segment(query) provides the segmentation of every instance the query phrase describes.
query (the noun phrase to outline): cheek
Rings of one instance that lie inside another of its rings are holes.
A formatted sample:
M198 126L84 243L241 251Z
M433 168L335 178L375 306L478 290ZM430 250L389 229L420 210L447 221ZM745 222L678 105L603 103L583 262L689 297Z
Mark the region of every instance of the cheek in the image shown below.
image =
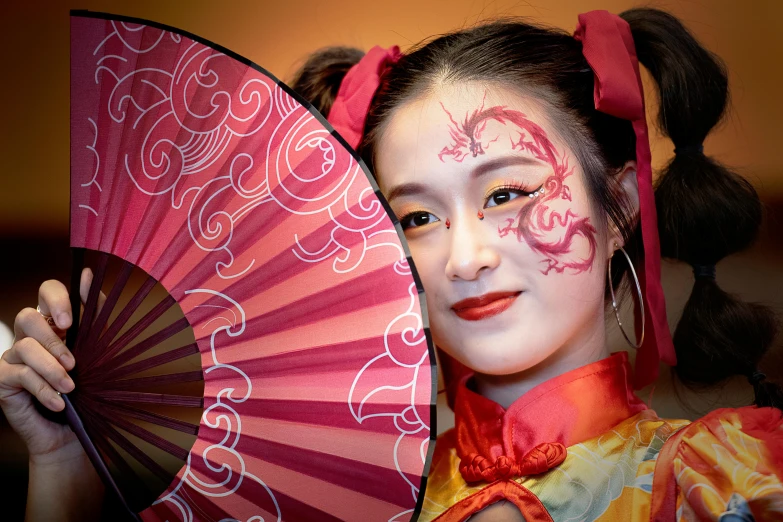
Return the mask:
M520 242L524 242L539 256L542 273L546 275L553 273L575 275L592 271L594 267L600 233L591 215L587 195L573 170L564 169L560 174L556 170L543 184L543 193L538 194L530 201L523 205L512 219L507 219L505 226L498 229L501 237L514 237Z
M438 276L442 278L444 273L442 256L435 242L408 238L408 243L414 264L426 293L428 301L434 298L437 288Z
M595 260L596 248L599 238L599 229L593 217L585 194L579 188L569 191L569 200L563 197L540 201L532 213L529 223L534 233L538 233L541 240L541 250L558 259L573 267L570 272L575 273L592 270ZM577 263L581 259L585 263Z

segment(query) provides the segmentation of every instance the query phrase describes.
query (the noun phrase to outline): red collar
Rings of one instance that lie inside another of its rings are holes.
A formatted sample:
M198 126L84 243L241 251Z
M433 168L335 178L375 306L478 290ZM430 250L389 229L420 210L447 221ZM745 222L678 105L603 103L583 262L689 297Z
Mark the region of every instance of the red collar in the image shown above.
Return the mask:
M618 352L605 359L571 371L538 385L518 399L506 410L496 403L468 389L466 385L472 375L463 376L458 386L455 403L455 420L457 452L462 460L461 471L467 481L487 480L540 473L560 463L565 457L565 448L596 436L606 431L648 407L632 393L631 371L626 352Z

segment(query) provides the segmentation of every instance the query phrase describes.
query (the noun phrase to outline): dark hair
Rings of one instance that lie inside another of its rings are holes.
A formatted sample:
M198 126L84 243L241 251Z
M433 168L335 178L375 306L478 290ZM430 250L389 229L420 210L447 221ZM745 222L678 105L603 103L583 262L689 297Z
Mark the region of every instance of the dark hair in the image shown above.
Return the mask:
M506 86L545 102L553 124L572 148L585 174L590 196L624 238L626 250L636 264L643 259L638 221L616 179L626 162L635 159L635 137L631 123L594 110L594 75L582 54L581 43L563 30L542 27L525 21L506 19L451 33L414 47L385 74L369 110L359 152L372 170L375 146L394 110L442 83L478 81ZM620 14L631 26L638 57L657 83L660 102L658 124L679 151L659 175L656 194L662 255L696 265L713 265L726 256L746 248L756 236L762 220L761 202L750 183L703 154L698 147L725 114L728 101L727 73L719 58L704 49L674 16L656 9L633 9ZM762 305L742 302L720 289L713 278L698 277L674 334L678 376L687 385L714 385L733 375L753 376L764 353L773 342L777 325L774 313ZM781 389L769 382L754 382L757 405L783 406ZM319 57L314 55L299 75L296 90L311 101L325 115L331 105L306 94L313 90L305 72ZM625 279L626 262L612 263L612 280L617 288ZM345 70L360 59L354 55L341 66Z
M358 49L349 47L330 47L321 49L310 55L303 65L297 72L290 84L293 89L305 99L315 106L317 110L324 115L328 114L337 95L342 81L349 69L363 57L364 52Z

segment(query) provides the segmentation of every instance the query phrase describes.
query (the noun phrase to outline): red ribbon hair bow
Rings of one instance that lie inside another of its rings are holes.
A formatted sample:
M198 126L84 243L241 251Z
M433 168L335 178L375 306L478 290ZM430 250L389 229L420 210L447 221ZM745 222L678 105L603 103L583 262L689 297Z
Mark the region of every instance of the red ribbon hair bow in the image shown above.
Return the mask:
M676 357L666 315L665 302L661 283L660 246L657 225L657 216L652 181L651 159L642 84L635 47L630 27L627 22L618 16L602 10L580 14L574 37L582 42L584 55L595 75L594 99L596 109L616 117L631 121L636 135L637 178L640 204L640 215L644 254L644 264L638 271L642 292L645 302L645 325L651 335L646 335L636 357L634 381L635 388L639 389L655 381L658 375L658 362L662 361L671 366L676 365Z
M379 46L375 46L355 65L348 72L342 82L339 90L331 109L327 120L354 150L360 144L365 122L371 101L380 84L380 79L386 68L395 63L402 57L399 47L395 46L385 49Z

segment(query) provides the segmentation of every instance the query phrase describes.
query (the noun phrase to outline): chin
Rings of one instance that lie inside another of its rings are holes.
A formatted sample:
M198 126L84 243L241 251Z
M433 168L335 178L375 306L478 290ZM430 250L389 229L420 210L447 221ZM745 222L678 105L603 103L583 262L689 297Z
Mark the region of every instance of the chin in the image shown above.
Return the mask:
M446 351L470 369L478 373L497 376L510 375L525 371L539 364L552 354L544 350L533 350L520 346L517 350L498 351L495 343L489 344L485 342L462 350ZM519 352L524 349L524 353Z
M470 368L475 372L486 375L500 376L516 374L530 369L541 362L537 360L525 360L512 362L504 361L500 362L488 361L482 361Z

